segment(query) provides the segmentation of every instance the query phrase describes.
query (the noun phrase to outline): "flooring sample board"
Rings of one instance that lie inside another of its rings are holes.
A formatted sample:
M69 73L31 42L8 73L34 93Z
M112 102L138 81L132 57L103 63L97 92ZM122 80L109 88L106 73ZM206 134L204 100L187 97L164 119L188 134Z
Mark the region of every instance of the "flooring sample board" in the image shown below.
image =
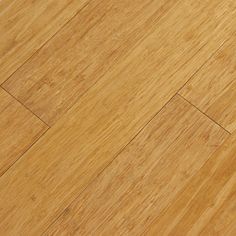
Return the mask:
M40 120L14 99L10 95L0 88L0 177L4 174L7 169L18 160L25 151L47 130L47 126Z
M234 36L227 42L213 58L206 63L203 67L189 82L181 91L180 94L200 109L230 132L235 131L236 127L236 61L236 57L235 53L236 49L236 37Z
M0 84L4 82L11 75L47 41L86 4L87 0L82 0L78 1L74 0L70 1L66 0L45 0L41 1L23 0L2 0L0 3L0 77Z
M215 124L196 109L180 97L176 96L170 102L126 148L122 152L100 176L68 207L57 221L49 230L45 235L138 235L142 235L145 230L156 216L160 215L161 213L175 197L183 189L185 185L190 184L192 176L194 176L217 148L228 135L224 130Z
M219 150L211 156L204 165L191 179L189 183L185 186L184 190L179 193L171 203L152 223L144 235L203 235L217 235L234 236L236 233L236 155L236 136L235 134L228 138Z
M6 234L41 235L62 212L106 167L134 137L178 91L204 62L224 43L225 38L231 34L234 28L232 12L228 5L221 1L191 1L181 1L161 18L158 26L119 63L103 76L27 153L0 180L0 202L2 219L0 219L0 233ZM190 32L194 32L194 37L191 37ZM215 148L214 144L211 148Z
M156 25L159 19L169 8L174 7L176 0L156 0L152 1L134 0L135 1L105 0L99 1L95 0L91 0L87 6L65 27L39 51L3 85L5 89L16 97L49 125L53 125L56 121L62 115L112 66L122 59L128 52L133 50L134 46L146 36Z
M154 31L158 30L162 39L155 38L157 46L155 50L163 51L168 43L170 44L168 53L162 61L159 61L159 66L171 57L171 53L176 49L179 54L191 49L197 45L204 47L204 44L213 39L212 45L215 41L219 46L232 28L232 13L235 15L231 8L230 1L226 3L218 0L209 0L205 3L199 2L193 4L188 1L182 1L183 8L189 12L184 13L190 21L190 27L187 20L182 17L183 24L176 26L177 30L173 30L173 34L165 30L173 27L174 22L168 21L171 25L166 24L163 21L161 28L159 22L170 8L173 10L178 1L155 0L146 2L141 0L130 1L110 0L102 1L92 0L76 17L47 44L40 50L21 68L3 84L4 88L12 94L48 124L51 126L92 86L108 71L125 59L127 55L149 35ZM180 34L175 45L173 43L176 31L181 29L183 33L181 41L186 41L186 44L180 44ZM145 57L149 54L153 54L152 47L147 47L141 56ZM173 18L181 18L181 11L178 6ZM193 17L188 15L192 9L195 17L200 19L194 23ZM161 42L165 36L166 38L165 46L161 46ZM177 48L182 47L182 52ZM203 12L198 12L200 8ZM188 27L185 31L184 26ZM222 37L223 32L225 37Z

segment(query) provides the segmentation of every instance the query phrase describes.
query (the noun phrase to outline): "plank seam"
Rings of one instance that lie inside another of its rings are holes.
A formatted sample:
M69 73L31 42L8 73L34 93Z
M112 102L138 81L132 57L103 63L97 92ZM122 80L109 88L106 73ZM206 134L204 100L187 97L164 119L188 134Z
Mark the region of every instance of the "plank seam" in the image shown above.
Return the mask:
M188 100L180 94L178 92L178 96L179 96L195 108L205 116L213 122L222 129L226 132L231 135L231 132L226 129L216 121L213 119L211 117L201 110L196 106L193 104Z
M190 77L180 88L178 91L179 94L183 88L190 82L192 81L190 80L193 80L196 74L204 67L206 63L212 59L222 48L231 38L230 36L228 39L224 40L220 46L218 46L220 47L216 49L215 52L213 52L211 56L197 69L195 73L191 76Z
M77 16L89 3L89 1L87 1L87 3L81 8L67 21L59 28L58 29L55 33L40 46L31 56L27 59L13 72L9 75L9 77L4 80L0 85L2 88L3 86L3 84L9 80L12 76L28 62L34 55L38 53L38 51L39 51L50 41L65 27L71 22L71 20Z
M8 94L15 100L20 104L27 110L36 117L44 124L49 128L50 128L52 127L48 124L37 115L31 110L26 106L19 100L13 95L9 92L1 85L0 86L1 90L2 89Z
M31 144L16 160L0 175L0 178L4 176L2 175L5 175L8 171L10 169L23 157L28 150L42 138L47 132L50 128L51 127L46 127L45 131L32 143Z

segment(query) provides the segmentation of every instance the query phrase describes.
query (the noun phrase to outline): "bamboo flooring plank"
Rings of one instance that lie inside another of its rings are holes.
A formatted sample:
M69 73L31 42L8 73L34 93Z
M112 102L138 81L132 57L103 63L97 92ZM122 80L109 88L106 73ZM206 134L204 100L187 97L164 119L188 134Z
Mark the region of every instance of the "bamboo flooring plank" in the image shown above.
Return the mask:
M236 175L236 138L235 134L227 139L222 146L213 154L196 175L193 176L182 192L175 197L174 201L154 220L144 235L218 235L231 236L235 235L236 215L235 207Z
M77 13L79 9L83 7L87 1L85 0L76 1L76 0L71 1L65 0L45 0L41 1L23 0L2 0L0 3L0 77L0 84L6 80L21 66L48 40L68 21Z
M148 125L122 152L112 163L64 212L61 216L48 231L45 235L143 235L143 233L153 219L160 214L183 188L187 184L191 184L191 179L205 163L211 155L229 135L221 128L180 97L176 96L171 101ZM157 230L156 234L148 234L151 235L160 235ZM171 224L171 220L165 224Z
M48 128L46 124L45 124L14 99L6 92L0 87L0 177L6 172L8 168L16 162L21 156Z
M41 235L47 228L63 211L106 167L129 141L134 137L178 91L187 81L224 42L234 31L233 19L234 14L231 10L234 2L226 2L209 0L204 2L196 1L181 1L160 19L159 26L155 29L141 42L119 63L99 80L28 152L24 156L19 162L0 179L0 204L3 205L1 212L2 218L0 225L0 232L6 234L16 234ZM23 185L26 190L22 190Z
M235 37L232 37L210 61L198 72L180 92L180 94L221 125L230 132L235 131L236 127L236 82L235 78L236 74L236 55L235 57L236 44Z
M29 108L43 120L51 126L97 81L109 68L123 59L127 53L133 49L134 45L155 28L159 19L169 8L174 6L176 1L156 0L152 1L134 0L135 1L105 0L99 1L95 0L91 0L87 6L65 27L39 51L21 68L3 84L3 87Z
M235 201L236 197L235 192L236 188L235 184L236 180L235 179L230 182L234 181L234 186L232 186L233 191L230 192L228 198L226 198L224 202L220 208L219 208L217 213L216 213L205 227L200 233L200 235L218 235L216 234L221 235L234 236L236 233L236 223L235 218L236 220L235 206L236 208Z

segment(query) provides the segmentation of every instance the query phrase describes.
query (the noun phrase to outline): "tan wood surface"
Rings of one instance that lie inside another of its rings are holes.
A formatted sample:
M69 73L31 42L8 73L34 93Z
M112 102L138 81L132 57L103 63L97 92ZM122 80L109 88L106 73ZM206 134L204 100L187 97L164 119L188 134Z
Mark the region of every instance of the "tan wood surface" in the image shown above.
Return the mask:
M101 1L93 0L53 39L33 56L26 64L4 83L4 88L16 97L48 124L52 125L95 83L111 68L126 58L127 53L133 51L140 43L145 42L145 46L136 56L143 57L138 61L145 60L145 57L159 54L158 59L154 57L159 75L166 69L165 63L172 61L172 74L180 68L175 59L185 52L190 51L183 59L177 62L182 65L196 53L208 50L208 54L200 60L208 59L210 52L217 48L228 38L228 34L235 29L231 22L236 13L231 10L229 4L218 0L208 1L198 6L200 1L172 1L160 0L150 1L136 0L131 2L117 0ZM198 61L196 67L202 64ZM191 73L195 70L191 68Z
M232 132L236 129L236 59L235 55L236 47L236 37L232 37L211 60L209 60L199 72L189 82L183 89L180 93L183 96L196 106L229 131Z
M19 102L14 99L6 92L0 88L0 177L11 167L34 142L36 142L47 129L47 125L45 124L22 106Z
M66 111L112 66L124 58L126 54L134 48L136 44L149 34L149 33L156 25L160 17L165 14L168 9L174 6L174 0L167 1L163 0L148 1L138 0L131 1L109 0L103 1L91 0L87 6L65 27L47 44L39 51L19 70L4 84L5 88L39 116L49 125L53 125L58 118Z
M145 235L206 235L233 236L235 232L235 152L236 140L234 131L236 126L235 105L235 45L236 3L232 0L177 0L123 1L113 0L55 1L15 1L1 0L0 5L0 42L0 76L1 85L0 96L0 167L2 171L0 178L0 235L8 236L23 235ZM8 15L16 20L8 20Z
M235 194L236 188L236 134L228 138L222 146L207 161L197 174L191 178L189 182L181 192L176 196L174 200L162 214L154 220L149 228L145 233L145 235L154 235L158 234L163 235L222 235L233 236L236 232L236 198Z
M76 199L71 206L66 209L49 231L49 235L119 235L143 235L143 230L148 227L155 217L159 215L185 186L190 183L191 178L195 175L208 159L211 155L228 135L227 133L184 100L178 96L173 98L170 102L148 125L122 152L102 174Z
M86 4L87 0L71 1L67 0L44 0L40 1L24 0L2 0L0 3L0 84L4 82L11 75L31 56L65 24Z

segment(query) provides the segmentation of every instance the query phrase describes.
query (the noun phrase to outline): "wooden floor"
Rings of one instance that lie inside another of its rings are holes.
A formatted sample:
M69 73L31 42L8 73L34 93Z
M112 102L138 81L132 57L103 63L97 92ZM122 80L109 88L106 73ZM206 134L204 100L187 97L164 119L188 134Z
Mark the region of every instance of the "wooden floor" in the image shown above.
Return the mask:
M236 0L53 0L43 1L21 0L0 0L0 7L0 236L74 235L85 236L137 235L210 236L236 236L236 231Z

